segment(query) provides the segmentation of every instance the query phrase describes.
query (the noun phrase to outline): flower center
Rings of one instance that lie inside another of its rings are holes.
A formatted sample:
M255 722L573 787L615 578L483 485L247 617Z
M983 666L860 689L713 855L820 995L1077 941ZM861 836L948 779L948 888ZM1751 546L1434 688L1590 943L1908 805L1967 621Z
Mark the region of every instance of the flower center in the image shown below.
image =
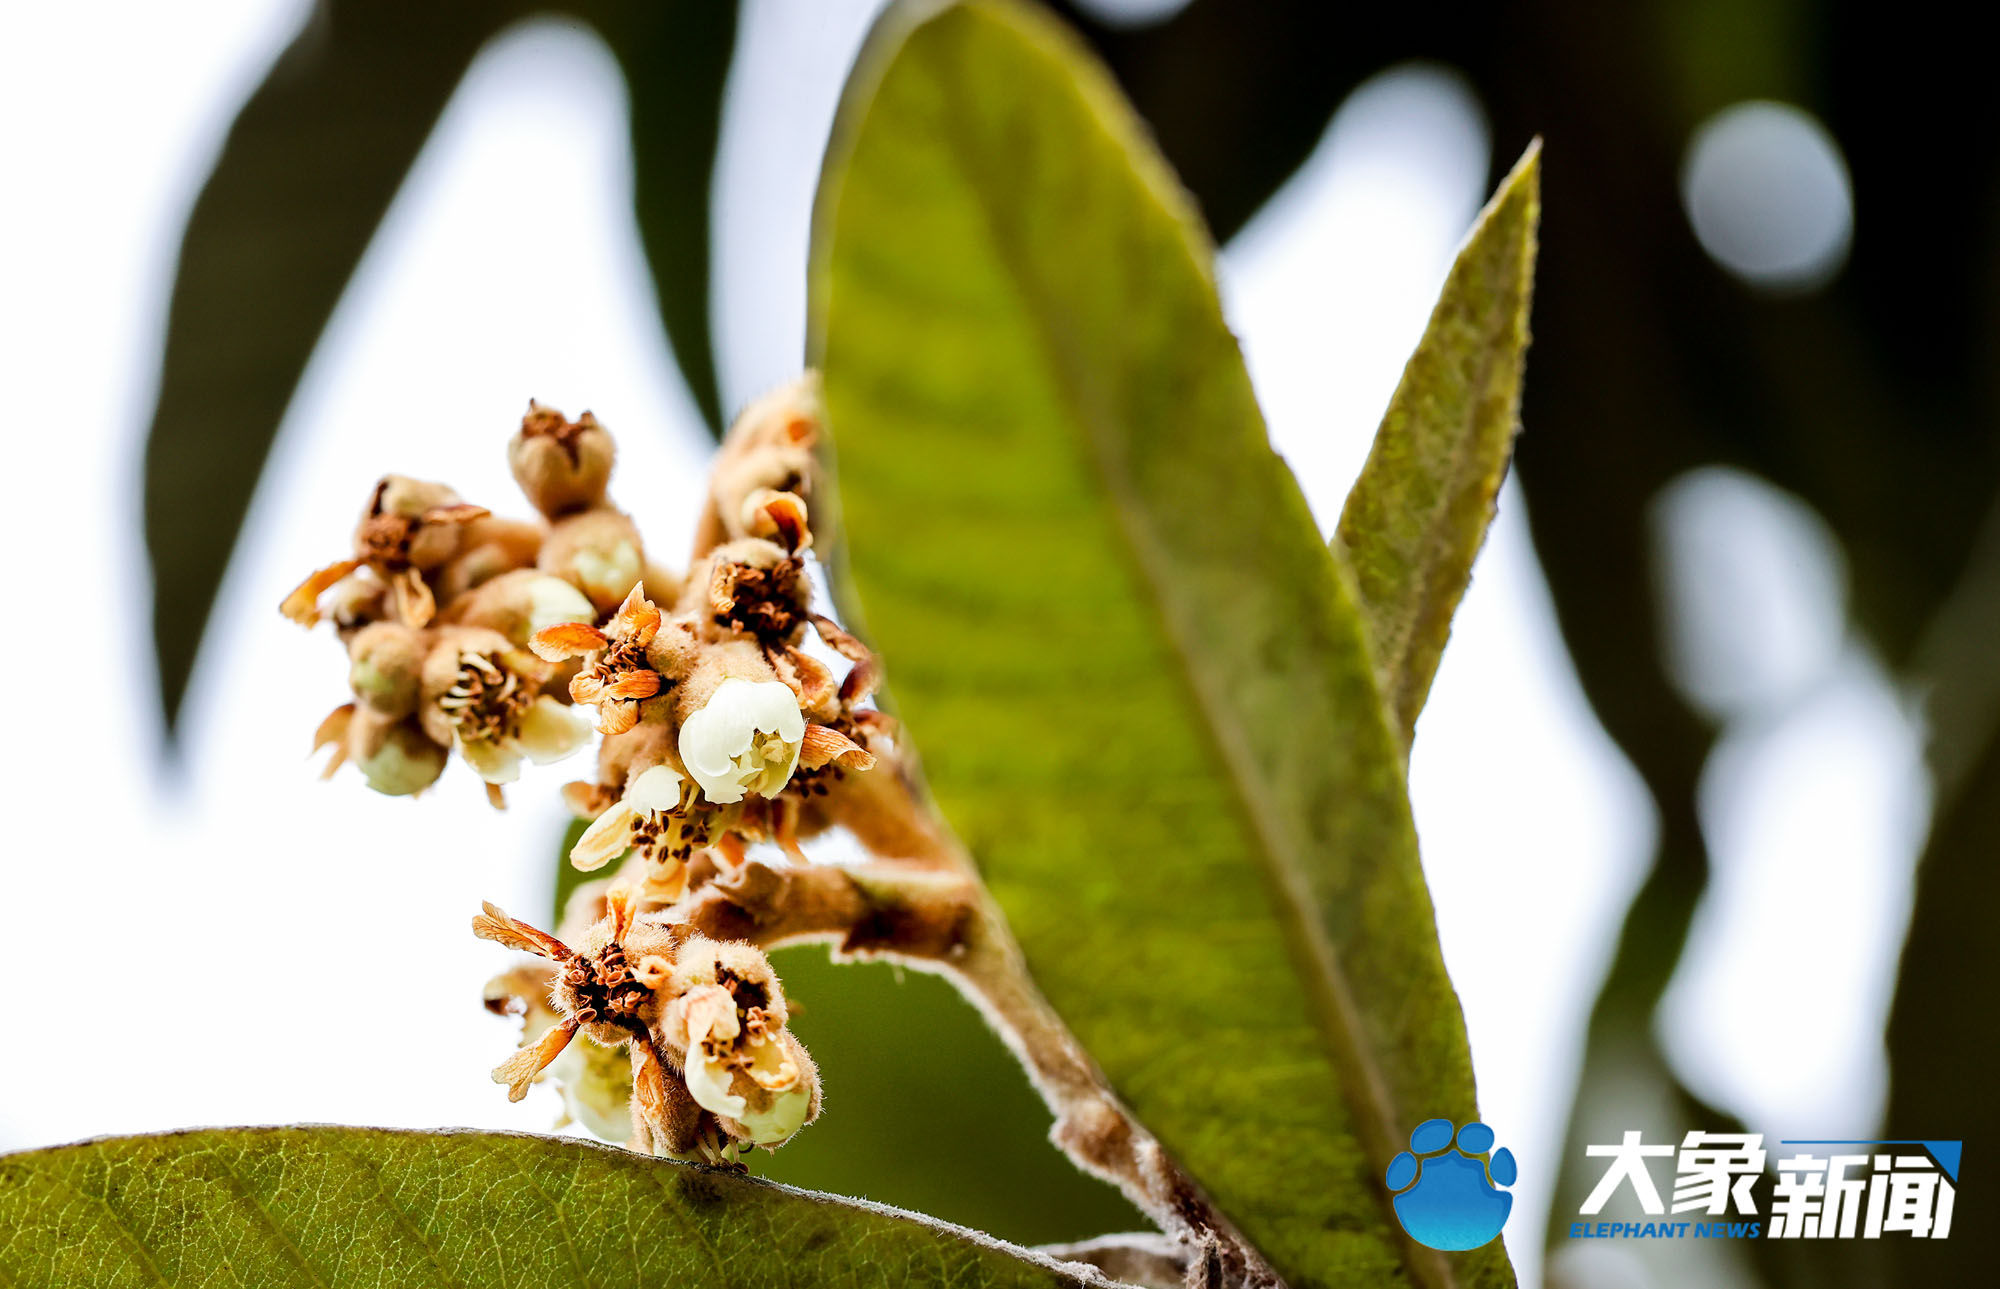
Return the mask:
M643 1035L639 1012L649 996L649 990L636 979L621 945L614 943L606 947L595 962L581 957L571 960L564 968L563 981L577 1002L572 1018L586 1025L605 1020Z
M467 742L496 742L517 736L522 714L536 697L517 675L486 655L469 653L462 655L458 678L439 700L460 740Z
M809 587L804 576L803 560L793 555L767 568L737 564L729 578L729 606L713 613L715 624L751 635L768 649L788 643L801 623L802 606L809 600Z

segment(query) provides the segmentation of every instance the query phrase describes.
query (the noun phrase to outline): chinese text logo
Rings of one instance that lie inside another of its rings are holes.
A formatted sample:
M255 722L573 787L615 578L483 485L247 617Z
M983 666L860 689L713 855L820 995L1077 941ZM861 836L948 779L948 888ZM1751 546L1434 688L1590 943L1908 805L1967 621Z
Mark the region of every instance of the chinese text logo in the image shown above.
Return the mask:
M1761 1212L1755 1187L1766 1175L1767 1154L1761 1134L1688 1133L1679 1145L1645 1143L1639 1131L1627 1131L1619 1144L1588 1145L1587 1155L1609 1160L1598 1183L1581 1206L1580 1216L1597 1216L1620 1190L1628 1191L1645 1215L1657 1217L1668 1213L1648 1161L1674 1157L1676 1174L1671 1194L1673 1214L1693 1214L1693 1221L1579 1222L1571 1225L1571 1238L1669 1238L1878 1239L1888 1234L1937 1239L1949 1236L1962 1143L1957 1141L1861 1140L1781 1140L1774 1164L1768 1213ZM1704 1220L1730 1217L1758 1219L1752 1221Z

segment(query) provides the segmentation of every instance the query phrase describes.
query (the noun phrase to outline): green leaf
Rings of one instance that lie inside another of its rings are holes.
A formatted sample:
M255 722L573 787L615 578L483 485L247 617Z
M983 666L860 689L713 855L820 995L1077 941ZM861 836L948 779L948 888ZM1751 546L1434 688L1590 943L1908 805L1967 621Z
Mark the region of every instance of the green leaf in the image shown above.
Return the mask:
M1352 569L1372 644L1381 687L1408 747L1495 505L1517 431L1539 213L1539 141L1528 150L1475 223L1385 415L1364 469L1345 503L1336 539Z
M588 872L577 869L569 860L570 853L590 824L589 820L571 819L566 821L557 852L554 885L553 908L549 924L552 928L561 925L570 899L577 887L605 876L600 872Z
M14 1289L179 1285L320 1286L536 1286L540 1289L602 1289L606 1286L872 1285L1069 1286L1108 1282L967 1231L908 1214L570 1140L511 1134L296 1127L209 1130L104 1140L6 1156L0 1162L0 1280Z
M838 452L845 604L885 655L891 686L943 811L978 859L1044 990L1127 1103L1293 1285L1512 1283L1500 1244L1446 1259L1404 1239L1381 1178L1412 1127L1431 1116L1472 1117L1475 1100L1462 1020L1440 957L1401 776L1399 743L1376 686L1353 584L1323 543L1292 477L1270 450L1245 370L1216 302L1208 244L1183 195L1103 73L1064 30L1034 10L993 0L951 7L913 24L893 13L866 55L836 127L815 227L813 341Z
M144 455L144 524L154 583L154 632L161 700L170 733L176 722L205 624L278 425L321 331L400 183L478 47L519 11L513 7L410 6L353 0L329 6L289 47L238 116L184 232L170 308L159 391Z

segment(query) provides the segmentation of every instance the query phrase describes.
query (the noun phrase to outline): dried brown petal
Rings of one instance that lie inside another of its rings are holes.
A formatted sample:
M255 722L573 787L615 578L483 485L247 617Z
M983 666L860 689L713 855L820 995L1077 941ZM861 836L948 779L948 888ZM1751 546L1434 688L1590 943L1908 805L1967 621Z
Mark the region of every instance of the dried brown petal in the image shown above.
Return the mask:
M566 1019L547 1031L533 1044L523 1047L492 1071L493 1081L507 1085L509 1102L517 1102L524 1098L532 1080L565 1049L579 1028L576 1019Z
M760 488L752 492L744 503L744 528L752 535L774 540L792 552L808 549L812 544L806 504L796 493L765 488Z
M356 709L356 704L348 703L334 709L321 723L315 733L311 752L316 753L325 747L331 746L335 749L322 773L322 779L330 779L348 758L347 742L348 734Z
M536 655L550 662L559 662L604 649L608 643L606 635L593 626L579 622L559 624L542 629L530 637L529 646Z
M513 918L491 902L483 902L481 913L473 917L472 926L475 935L507 947L529 952L557 962L565 962L576 956L574 952L559 939L528 924Z
M625 672L600 688L601 695L620 700L641 700L655 696L662 688L662 679L658 673L650 670Z
M307 627L315 626L319 620L318 601L320 595L362 566L362 560L348 559L328 565L312 573L281 602L280 610L286 617Z
M817 769L833 762L843 768L860 771L872 768L876 759L873 754L838 730L819 724L808 724L803 738L799 759L801 765L809 769Z
M643 582L633 587L614 615L610 627L610 634L622 640L629 640L642 646L650 642L658 631L662 618L660 610L646 598Z

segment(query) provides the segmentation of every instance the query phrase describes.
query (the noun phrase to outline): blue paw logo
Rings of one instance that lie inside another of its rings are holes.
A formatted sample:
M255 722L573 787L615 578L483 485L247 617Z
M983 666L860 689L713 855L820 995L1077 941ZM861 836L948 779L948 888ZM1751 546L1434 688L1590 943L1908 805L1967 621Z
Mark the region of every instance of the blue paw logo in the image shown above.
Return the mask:
M1388 1166L1386 1179L1398 1218L1406 1232L1416 1241L1433 1249L1448 1251L1468 1250L1484 1245L1500 1233L1511 1211L1513 1195L1494 1186L1511 1186L1518 1176L1512 1152L1502 1147L1489 1161L1482 1158L1494 1143L1494 1132L1482 1123L1470 1122L1457 1131L1454 1150L1454 1123L1439 1117L1420 1124L1410 1136L1410 1151L1398 1154Z

